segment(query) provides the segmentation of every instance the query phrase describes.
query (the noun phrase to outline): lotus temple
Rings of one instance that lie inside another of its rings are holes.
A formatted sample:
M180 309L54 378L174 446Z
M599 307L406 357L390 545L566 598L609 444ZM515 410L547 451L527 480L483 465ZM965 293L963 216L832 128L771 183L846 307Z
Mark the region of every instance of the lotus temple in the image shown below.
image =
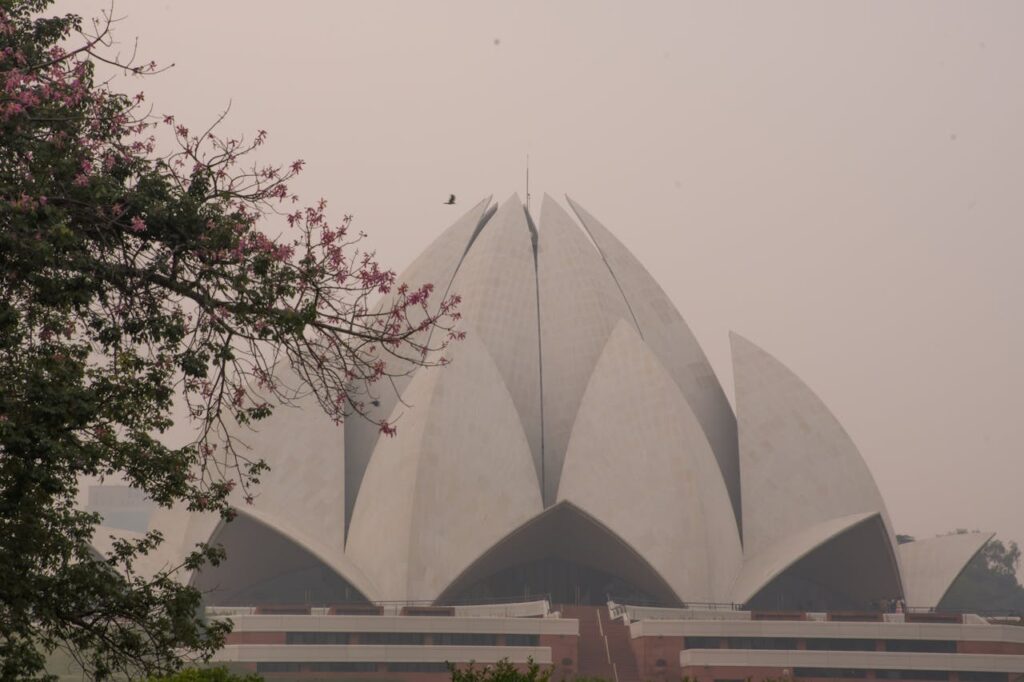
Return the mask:
M157 510L148 522L168 539L149 561L155 571L203 540L224 545L229 559L185 578L204 591L208 617L233 619L235 628L219 660L270 679L447 679L445 663L534 660L555 667L555 679L597 676L618 682L689 677L702 681L773 677L809 679L896 679L1011 682L1024 673L1024 627L1004 620L942 610L943 595L991 536L975 532L899 544L872 474L838 419L801 379L751 339L731 335L734 386L722 386L681 313L641 264L604 225L577 203L544 197L537 222L516 195L497 205L485 198L438 236L399 279L412 284L433 283L436 291L458 293L466 339L448 347L448 366L416 368L373 398L374 417L398 424L395 437L382 436L374 423L355 416L338 428L314 404L279 410L250 439L255 454L270 464L254 504L239 503L235 522L173 508Z

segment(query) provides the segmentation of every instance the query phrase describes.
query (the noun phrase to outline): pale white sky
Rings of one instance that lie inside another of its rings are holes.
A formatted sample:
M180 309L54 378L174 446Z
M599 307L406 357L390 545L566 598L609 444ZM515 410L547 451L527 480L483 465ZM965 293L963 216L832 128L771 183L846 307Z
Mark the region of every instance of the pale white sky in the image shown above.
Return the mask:
M1024 540L1024 365L1019 354L1024 340L1024 101L1024 4L1016 2L685 3L681 2L319 2L118 0L119 35L126 47L138 36L143 57L177 65L167 73L123 88L142 89L155 108L199 128L233 103L225 131L270 130L266 159L308 161L299 189L310 200L324 195L336 216L352 212L385 263L400 270L463 210L489 193L499 200L524 189L524 159L530 153L532 194L572 195L613 230L658 279L688 320L731 394L728 329L743 334L790 366L825 400L858 444L884 495L897 531L924 537L959 527L996 531L1002 539ZM87 14L107 2L66 0L60 7ZM441 206L448 193L457 193L461 207Z

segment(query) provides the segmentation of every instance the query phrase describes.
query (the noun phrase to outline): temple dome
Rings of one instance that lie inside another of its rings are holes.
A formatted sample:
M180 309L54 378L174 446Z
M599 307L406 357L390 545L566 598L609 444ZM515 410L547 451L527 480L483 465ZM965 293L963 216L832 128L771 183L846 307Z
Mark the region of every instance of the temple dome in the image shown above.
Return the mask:
M229 559L215 570L218 584L232 584L223 597L291 600L295 587L286 577L317 574L324 594L375 600L483 600L545 593L556 601L646 600L673 606L689 602L739 602L809 610L865 607L884 599L912 596L933 605L983 542L970 537L919 552L910 547L898 551L884 502L853 441L819 398L777 359L742 337L732 336L736 413L683 315L637 260L596 218L570 199L568 211L545 195L537 224L516 195L496 206L481 200L427 248L399 280L459 294L467 339L448 347L449 367L415 367L378 398L375 417L400 426L396 437L380 437L371 421L353 416L340 431L326 419L281 413L253 440L255 452L272 466L262 485L273 489L242 516L248 532L165 514L180 530L170 536L177 547L204 534L226 542ZM263 547L279 572L255 571ZM207 588L214 582L191 577Z

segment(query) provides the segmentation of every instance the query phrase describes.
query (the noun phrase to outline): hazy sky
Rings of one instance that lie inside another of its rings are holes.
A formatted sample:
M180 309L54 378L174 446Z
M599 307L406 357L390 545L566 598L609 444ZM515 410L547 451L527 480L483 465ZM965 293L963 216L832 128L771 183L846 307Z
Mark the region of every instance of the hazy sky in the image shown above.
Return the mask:
M266 159L308 161L299 191L311 200L323 195L336 216L352 212L385 263L400 270L465 209L491 193L498 201L523 188L527 153L535 207L543 193L573 196L614 231L660 282L690 323L731 395L728 329L736 330L781 359L823 398L851 434L875 476L898 531L924 537L959 527L996 531L1004 539L1024 540L1024 361L1024 222L1024 2L685 3L681 2L303 2L118 0L119 36L126 50L137 36L143 57L176 67L158 77L121 83L124 89L143 90L156 111L202 127L232 102L224 132L271 131ZM107 3L78 0L60 5L85 14ZM441 206L448 193L458 194L460 207Z

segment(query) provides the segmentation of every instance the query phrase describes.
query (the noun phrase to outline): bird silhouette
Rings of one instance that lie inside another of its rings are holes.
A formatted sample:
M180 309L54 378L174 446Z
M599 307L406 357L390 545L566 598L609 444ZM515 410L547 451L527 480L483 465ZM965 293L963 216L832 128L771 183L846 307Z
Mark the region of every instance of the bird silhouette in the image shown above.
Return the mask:
M456 198L454 194L451 194L447 202L444 202L445 205L454 205L455 203Z

